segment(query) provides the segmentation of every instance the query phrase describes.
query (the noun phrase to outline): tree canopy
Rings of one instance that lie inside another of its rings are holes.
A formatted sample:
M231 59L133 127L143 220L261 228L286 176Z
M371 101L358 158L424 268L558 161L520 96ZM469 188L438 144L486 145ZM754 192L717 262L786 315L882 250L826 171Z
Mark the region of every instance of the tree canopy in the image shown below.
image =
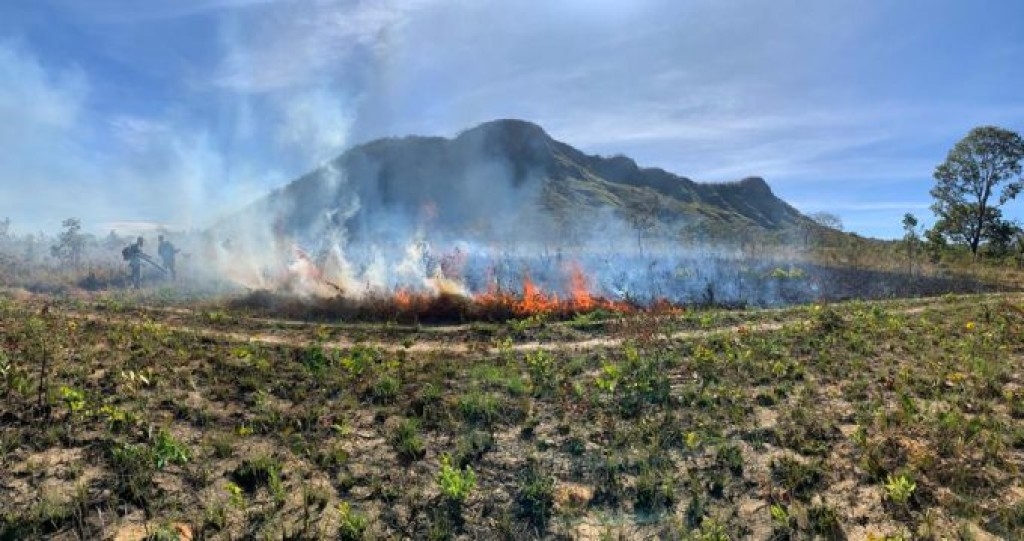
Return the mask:
M940 235L955 243L966 244L976 257L982 241L1000 241L1006 237L1006 232L1016 226L1003 219L1001 206L1018 195L1022 188L1021 174L1024 157L1024 141L1016 132L992 126L975 127L950 150L945 161L936 168L933 175L937 183L930 193L935 199L932 209L938 218L933 230L936 235Z

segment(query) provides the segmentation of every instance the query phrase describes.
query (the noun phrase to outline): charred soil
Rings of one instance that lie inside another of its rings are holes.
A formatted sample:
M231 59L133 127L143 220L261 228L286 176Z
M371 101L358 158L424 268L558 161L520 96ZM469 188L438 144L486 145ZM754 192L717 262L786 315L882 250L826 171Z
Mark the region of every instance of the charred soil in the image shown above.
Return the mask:
M441 327L400 321L344 324L273 319L234 306L172 307L106 300L0 296L0 539L123 539L628 538L759 539L1013 537L1024 531L1024 427L1024 300L1020 295L996 294L796 306L778 310L688 310L675 313L613 312L498 318Z

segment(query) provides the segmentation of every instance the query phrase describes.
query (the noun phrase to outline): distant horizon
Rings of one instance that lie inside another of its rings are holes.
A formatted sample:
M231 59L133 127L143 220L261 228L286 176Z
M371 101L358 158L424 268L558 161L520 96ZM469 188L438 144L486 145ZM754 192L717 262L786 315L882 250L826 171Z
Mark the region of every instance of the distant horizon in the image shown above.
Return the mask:
M354 145L387 136L447 136L494 118L522 118L541 125L551 136L592 155L626 155L645 167L656 167L702 182L729 182L756 175L766 179L775 194L804 213L827 212L840 216L847 230L873 238L898 238L906 211L930 226L932 173L952 146L977 125L993 125L1024 132L1024 70L1024 2L998 0L980 6L962 1L800 0L789 3L646 0L633 2L565 0L560 2L420 0L325 0L298 5L291 0L179 0L173 3L118 0L16 0L0 4L0 119L0 217L9 216L16 231L57 230L62 219L78 215L85 225L131 221L197 228L294 179ZM1024 221L1024 200L1006 205L1006 217Z
M363 141L354 142L337 153L334 157L312 166L306 171L278 185L268 187L265 192L258 194L234 207L225 208L222 213L212 216L208 223L198 224L188 227L177 224L131 219L95 223L91 229L89 223L82 222L83 232L100 238L114 232L120 236L157 235L162 229L174 233L188 233L200 231L210 228L217 222L268 196L272 193L355 148L379 141L415 137L438 137L450 140L462 133L490 123L506 120L525 122L538 126L554 139L577 148L572 142L563 140L549 133L543 125L529 119L505 117L487 120L446 135L412 133L387 135ZM778 194L770 179L758 174L753 174L730 180L704 180L691 177L683 173L643 163L624 153L594 153L579 149L589 155L607 158L623 156L632 160L642 169L659 169L679 177L688 179L699 184L721 184L736 183L748 178L760 178L766 182L775 195L810 218L819 213L826 213L842 219L841 213L823 207L817 210L805 210ZM16 234L54 234L60 230L60 220L79 216L67 216L57 221L53 227L31 230L22 228L12 220L10 230ZM894 203L890 210L908 209L904 212L913 214L924 223L930 223L931 210L928 204L916 208ZM903 237L903 229L892 237L863 236L879 240L896 240ZM843 224L842 231L860 234Z

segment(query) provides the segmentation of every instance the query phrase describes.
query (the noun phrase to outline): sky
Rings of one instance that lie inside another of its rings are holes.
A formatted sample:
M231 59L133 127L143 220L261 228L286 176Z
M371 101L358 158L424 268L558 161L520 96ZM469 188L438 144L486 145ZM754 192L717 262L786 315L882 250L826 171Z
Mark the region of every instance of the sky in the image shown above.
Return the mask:
M5 0L0 7L0 216L10 216L14 231L56 231L65 217L80 217L86 230L100 233L162 224L175 229L199 229L359 143L385 136L450 135L495 118L521 118L538 123L552 136L589 153L632 156L641 166L660 167L697 181L718 182L762 175L776 194L806 213L827 212L840 216L847 230L874 237L898 238L904 213L913 212L928 226L934 219L929 209L933 169L972 127L991 124L1024 133L1024 2L988 0L620 0L174 0ZM1024 221L1024 200L1007 205L1007 216Z

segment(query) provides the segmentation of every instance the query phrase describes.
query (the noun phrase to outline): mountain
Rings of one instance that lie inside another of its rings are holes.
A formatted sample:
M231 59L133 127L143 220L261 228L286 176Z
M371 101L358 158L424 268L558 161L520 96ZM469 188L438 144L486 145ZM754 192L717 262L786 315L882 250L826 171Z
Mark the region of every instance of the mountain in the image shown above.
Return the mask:
M755 176L731 183L699 183L661 169L639 167L631 158L588 155L549 136L539 125L520 120L495 120L464 131L453 139L415 136L381 139L353 147L337 158L272 193L246 210L245 214L272 217L275 228L303 238L341 229L348 240L406 238L410 229L427 228L433 236L504 241L557 239L567 241L595 235L595 231L632 231L632 236L673 239L687 235L701 237L756 233L782 235L811 221L773 194L766 181Z

